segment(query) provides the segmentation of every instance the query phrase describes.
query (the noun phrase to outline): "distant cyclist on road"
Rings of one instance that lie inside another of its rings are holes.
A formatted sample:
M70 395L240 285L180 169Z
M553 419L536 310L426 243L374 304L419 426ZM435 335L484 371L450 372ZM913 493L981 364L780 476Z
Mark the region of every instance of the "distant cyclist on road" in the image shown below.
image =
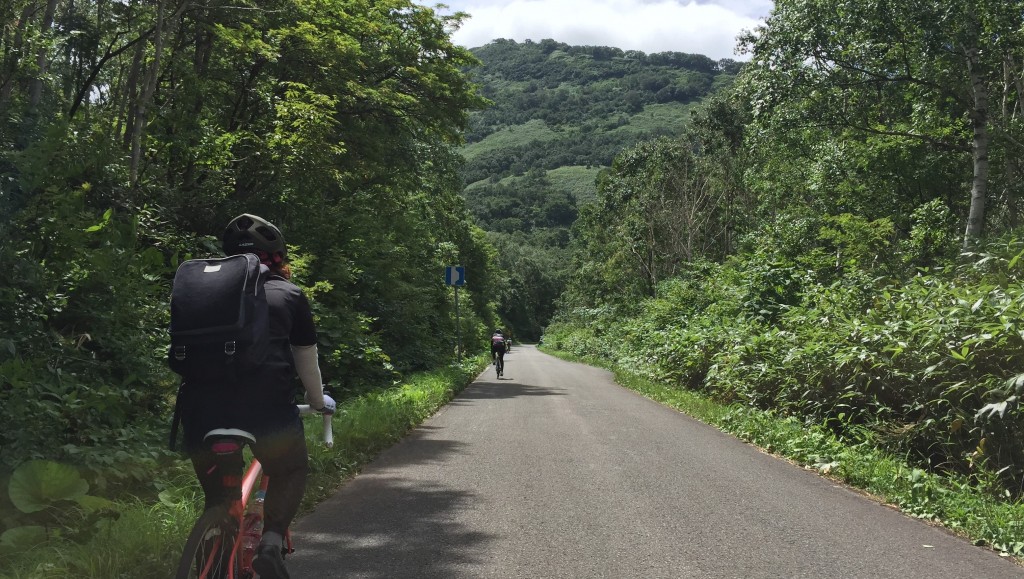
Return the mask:
M492 364L496 364L499 358L503 366L503 360L506 349L505 340L502 330L500 328L495 330L491 337L491 346Z

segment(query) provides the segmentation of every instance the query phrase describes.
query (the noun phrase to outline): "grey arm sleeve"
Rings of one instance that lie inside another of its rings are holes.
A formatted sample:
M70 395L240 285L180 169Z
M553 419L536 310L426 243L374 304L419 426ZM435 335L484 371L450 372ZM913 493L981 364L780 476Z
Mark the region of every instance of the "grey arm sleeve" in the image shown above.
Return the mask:
M318 350L316 344L308 346L290 346L295 363L296 371L306 392L306 399L314 409L318 410L324 407L322 376L318 363Z

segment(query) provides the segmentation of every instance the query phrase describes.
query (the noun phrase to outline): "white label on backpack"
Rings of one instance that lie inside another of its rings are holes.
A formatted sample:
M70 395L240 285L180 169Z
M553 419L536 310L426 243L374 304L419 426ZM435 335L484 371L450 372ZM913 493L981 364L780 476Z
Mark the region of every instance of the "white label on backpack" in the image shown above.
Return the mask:
M209 265L210 264L206 265L204 269L204 273L210 273L219 271L221 268L221 264Z

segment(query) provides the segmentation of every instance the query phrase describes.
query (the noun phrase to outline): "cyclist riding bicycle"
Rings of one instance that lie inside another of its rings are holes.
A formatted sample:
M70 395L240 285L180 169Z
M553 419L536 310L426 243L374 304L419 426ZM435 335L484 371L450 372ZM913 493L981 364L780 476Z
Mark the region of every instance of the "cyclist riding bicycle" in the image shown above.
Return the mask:
M495 330L491 337L491 346L492 364L496 362L496 360L500 359L503 365L503 360L506 348L505 347L505 339L502 331L500 328Z
M262 579L289 578L283 559L284 536L299 508L306 484L308 457L303 426L294 401L293 378L298 375L310 405L322 413L333 414L336 408L335 401L323 392L322 379L318 363L317 336L309 302L300 289L290 281L291 271L287 261L287 250L280 230L268 221L253 215L243 214L230 221L223 235L223 251L228 255L254 253L271 272L263 288L268 304L271 351L259 372L234 385L212 378L206 382L194 380L182 389L184 399L180 400L185 449L191 457L196 474L204 490L207 509L230 500L224 494L220 469L227 468L241 477L242 459L238 454L238 464L227 464L204 445L204 436L213 429L228 428L243 430L254 435L253 454L262 464L270 480L264 503L264 531L252 565Z

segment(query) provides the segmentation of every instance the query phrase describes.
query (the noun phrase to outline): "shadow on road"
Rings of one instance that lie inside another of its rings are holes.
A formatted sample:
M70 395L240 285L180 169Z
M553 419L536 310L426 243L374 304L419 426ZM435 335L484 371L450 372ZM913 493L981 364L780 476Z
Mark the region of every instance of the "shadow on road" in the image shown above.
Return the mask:
M385 467L401 467L409 465L427 464L440 462L444 462L448 456L461 452L466 443L450 440L426 438L438 428L420 425L399 441L385 453L383 453L373 460L372 464Z
M560 396L565 395L565 390L520 384L513 381L512 377L504 377L499 381L477 381L470 387L466 389L454 400L450 404L458 405L461 401L472 400L481 400L513 398L523 396Z
M454 520L455 514L473 506L475 493L401 478L377 476L355 479L341 496L341 502L331 501L295 526L297 552L288 562L292 576L345 578L448 577L460 575L457 570L478 561L477 554L485 552L485 545L497 537L471 530Z

